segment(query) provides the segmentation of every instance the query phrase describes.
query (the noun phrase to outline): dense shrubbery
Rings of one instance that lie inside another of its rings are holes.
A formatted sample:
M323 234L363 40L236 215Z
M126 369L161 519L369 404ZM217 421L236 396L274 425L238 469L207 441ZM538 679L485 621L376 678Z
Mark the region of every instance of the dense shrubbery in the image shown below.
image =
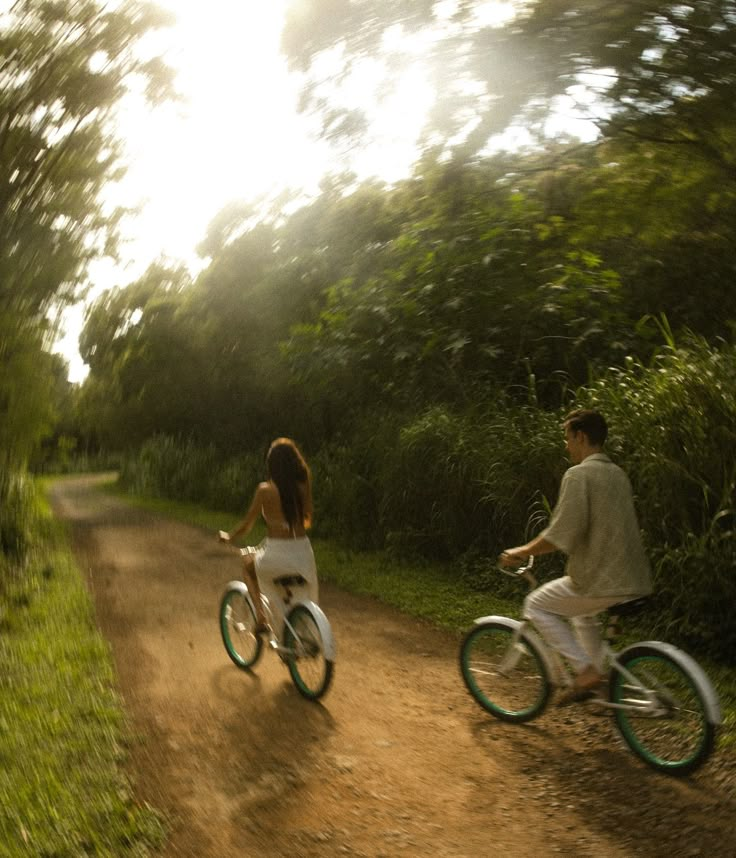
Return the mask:
M249 501L254 487L266 475L262 457L255 454L248 454L233 458L223 459L214 446L200 447L189 441L182 441L159 435L146 442L137 453L123 458L119 478L121 486L133 493L185 501L196 501L210 505L214 509L236 513L242 512Z
M655 570L657 593L653 615L662 634L726 654L736 648L736 628L728 612L736 602L736 561L734 520L736 509L736 349L732 347L712 348L700 338L690 338L681 348L672 343L647 366L631 359L624 369L614 369L580 396L583 403L603 410L617 430L612 449L628 470L639 499L639 514Z
M377 425L366 422L351 444L323 448L310 457L316 484L317 531L354 545L377 547L455 563L459 574L486 583L482 571L499 549L534 535L544 526L566 465L560 423L567 409L592 405L606 414L611 426L609 452L629 473L637 497L641 523L656 575L658 591L651 617L661 634L722 654L736 646L736 633L724 606L735 604L733 508L736 477L736 349L713 349L695 338L679 349L671 345L647 365L633 359L577 392L575 399L557 411L541 410L532 404L517 406L499 396L486 406L463 410L436 405L412 417L387 416ZM126 462L121 479L132 490L186 500L200 500L224 510L241 513L264 470L262 455L221 461L215 451L159 437L145 445L139 456ZM560 569L559 559L546 563L547 569Z

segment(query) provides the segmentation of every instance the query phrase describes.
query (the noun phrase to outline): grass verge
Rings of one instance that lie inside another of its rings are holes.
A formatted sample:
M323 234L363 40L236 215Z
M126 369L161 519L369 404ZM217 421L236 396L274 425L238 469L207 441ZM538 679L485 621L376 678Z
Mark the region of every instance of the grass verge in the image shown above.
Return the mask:
M24 579L30 582L23 592L17 591L4 610L0 630L0 858L96 856L104 858L145 858L163 839L163 828L155 811L134 801L123 767L129 735L120 700L117 695L110 650L96 628L90 598L79 569L75 566L64 529L54 521L40 491L32 527L34 548Z
M320 578L351 592L377 598L413 616L425 619L438 626L459 634L469 628L476 617L492 614L519 617L524 591L521 585L516 599L501 598L488 591L480 592L457 578L452 569L437 565L400 563L382 553L348 551L329 540L314 538L313 542ZM213 511L195 504L129 495L117 488L112 480L104 487L132 505L216 532L220 529L232 528L237 520L229 513ZM719 750L733 755L736 763L736 670L732 666L715 663L699 656L698 660L718 690L723 712L723 724L719 737ZM637 630L630 628L630 642L647 636L646 629ZM255 543L263 537L263 529L255 528L248 541Z

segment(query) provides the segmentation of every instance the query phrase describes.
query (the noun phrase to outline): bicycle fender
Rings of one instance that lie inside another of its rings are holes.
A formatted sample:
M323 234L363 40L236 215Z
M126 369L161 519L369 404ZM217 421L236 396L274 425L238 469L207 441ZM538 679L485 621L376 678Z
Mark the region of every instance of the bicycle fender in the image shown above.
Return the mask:
M292 604L295 605L302 605L312 614L317 625L322 639L325 658L329 661L335 661L336 657L336 646L329 622L325 614L319 606L311 600L307 599L299 599Z
M553 684L559 684L559 678L560 672L558 667L553 660L545 644L534 630L529 623L525 623L508 617L493 615L477 618L473 621L475 625L480 625L488 623L493 623L505 626L516 631L523 625L525 626L523 634L537 649L544 662L548 672L548 676Z
M248 602L255 615L257 614L253 600L247 586L243 581L237 580L232 580L225 586L225 592L232 591L240 592Z
M616 655L620 657L629 652L638 648L648 648L666 655L681 667L692 679L705 703L707 719L712 725L720 725L722 721L720 702L716 691L706 673L694 659L686 653L673 645L658 641L643 641L629 645Z

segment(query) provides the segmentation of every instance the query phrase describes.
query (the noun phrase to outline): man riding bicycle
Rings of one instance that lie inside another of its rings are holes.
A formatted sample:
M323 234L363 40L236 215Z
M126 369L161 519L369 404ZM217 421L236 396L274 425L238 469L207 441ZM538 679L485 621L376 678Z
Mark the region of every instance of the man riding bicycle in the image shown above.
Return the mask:
M546 640L568 660L576 675L574 685L558 699L560 704L583 700L602 680L601 640L596 615L616 604L652 593L651 571L642 544L630 483L625 473L602 452L608 432L606 421L600 413L590 410L576 410L567 415L563 423L566 445L572 464L561 481L559 497L548 527L537 537L524 545L506 549L499 557L501 565L519 565L525 558L561 550L567 555L565 575L536 588L525 599L523 615L534 624Z

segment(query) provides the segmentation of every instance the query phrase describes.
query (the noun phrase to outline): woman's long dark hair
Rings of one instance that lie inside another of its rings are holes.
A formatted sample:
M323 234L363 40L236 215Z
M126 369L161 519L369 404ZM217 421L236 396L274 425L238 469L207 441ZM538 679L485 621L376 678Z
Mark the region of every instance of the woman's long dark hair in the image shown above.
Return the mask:
M304 486L308 495L311 490L311 474L304 458L294 442L288 438L278 438L271 444L267 456L267 466L270 479L274 482L278 489L285 518L292 530L299 525L308 527L310 523L305 513L300 485Z

